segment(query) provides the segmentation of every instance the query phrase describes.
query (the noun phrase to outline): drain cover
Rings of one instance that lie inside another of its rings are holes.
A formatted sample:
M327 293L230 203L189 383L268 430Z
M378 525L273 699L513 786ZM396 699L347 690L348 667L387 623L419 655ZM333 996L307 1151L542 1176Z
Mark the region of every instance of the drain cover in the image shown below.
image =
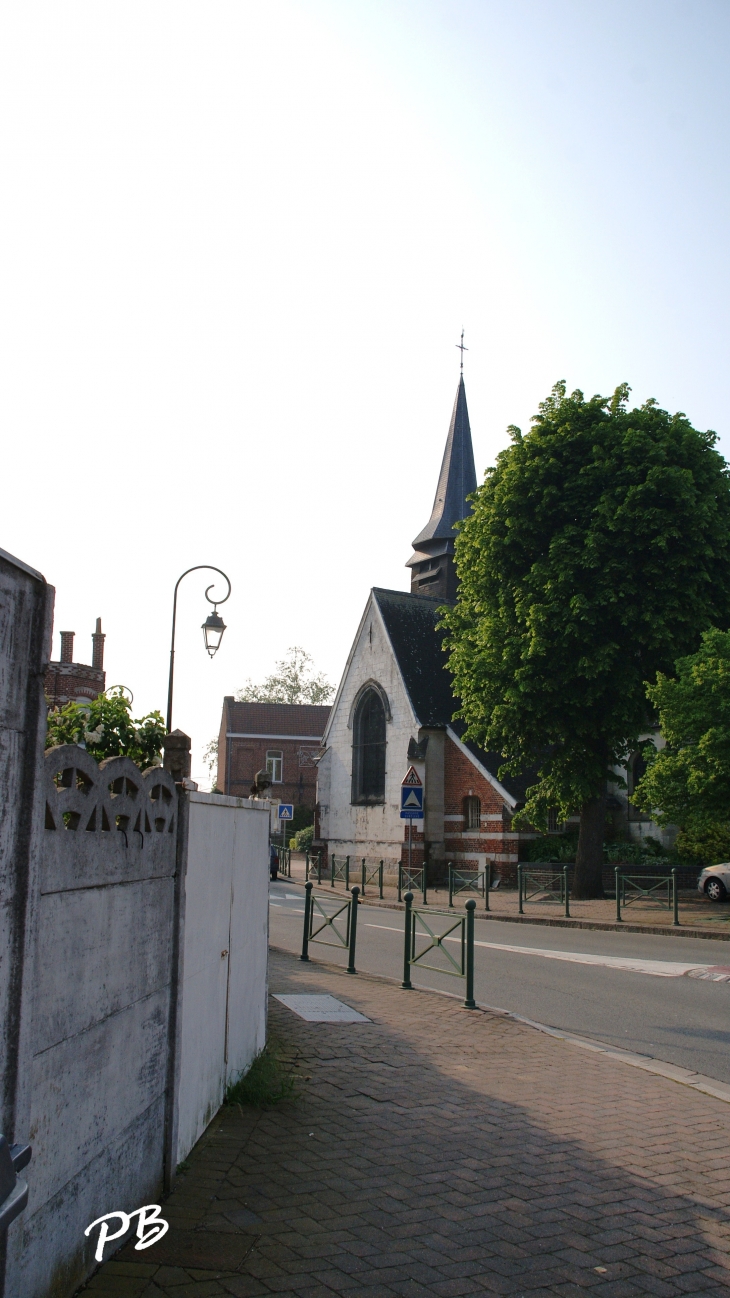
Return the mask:
M371 1022L368 1018L341 1001L330 995L300 994L275 994L274 998L308 1022L330 1022L334 1023Z

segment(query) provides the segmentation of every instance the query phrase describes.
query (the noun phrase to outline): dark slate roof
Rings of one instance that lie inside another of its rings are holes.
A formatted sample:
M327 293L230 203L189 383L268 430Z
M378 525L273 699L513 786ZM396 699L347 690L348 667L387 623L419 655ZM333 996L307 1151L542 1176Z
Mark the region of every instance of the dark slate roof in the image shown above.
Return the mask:
M522 800L527 786L533 777L528 773L522 776L500 778L497 773L503 761L499 754L487 752L471 740L463 740L464 722L452 719L460 704L452 692L451 677L446 666L446 656L442 648L443 633L436 629L439 608L444 607L444 601L437 598L375 588L372 593L382 615L404 683L421 726L439 728L449 725L473 755L515 799Z
M283 736L292 735L310 738L320 738L323 734L331 710L329 706L269 703L238 702L227 696L226 701L228 711L227 722L228 731L240 734Z
M454 524L467 517L472 507L465 497L476 490L477 484L470 427L463 377L461 375L455 401L431 517L427 525L412 543L415 550L422 542L439 538L451 538L455 537Z

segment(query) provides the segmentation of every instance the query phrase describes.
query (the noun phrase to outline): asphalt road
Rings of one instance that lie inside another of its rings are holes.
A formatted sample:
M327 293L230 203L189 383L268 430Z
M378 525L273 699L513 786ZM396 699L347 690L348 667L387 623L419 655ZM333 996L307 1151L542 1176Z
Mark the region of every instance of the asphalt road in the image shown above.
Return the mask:
M730 973L730 942L512 924L477 919L475 926L475 997L479 1003L511 1011L538 1022L641 1053L730 1083L730 982L711 981L713 966ZM403 967L403 912L364 905L359 906L356 962L359 969L401 979ZM271 884L270 935L272 944L298 953L301 949L304 893L284 880ZM463 980L414 965L411 980L417 985L463 994ZM309 951L313 960L321 959L347 966L347 952L340 947L312 943ZM432 929L442 934L452 920L428 907ZM315 893L329 914L343 901ZM443 952L432 952L427 958L445 965ZM457 944L444 947L457 957Z

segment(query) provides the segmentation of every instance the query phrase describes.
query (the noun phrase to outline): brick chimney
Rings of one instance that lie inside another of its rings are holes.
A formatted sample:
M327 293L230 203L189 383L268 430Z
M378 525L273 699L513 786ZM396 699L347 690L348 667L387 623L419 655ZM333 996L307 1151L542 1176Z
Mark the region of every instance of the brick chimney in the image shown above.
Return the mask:
M75 632L71 631L61 631L61 656L60 661L63 663L73 663L73 644Z
M101 618L96 618L96 629L92 636L93 647L92 666L96 669L103 670L104 647L105 636L102 632L101 627Z

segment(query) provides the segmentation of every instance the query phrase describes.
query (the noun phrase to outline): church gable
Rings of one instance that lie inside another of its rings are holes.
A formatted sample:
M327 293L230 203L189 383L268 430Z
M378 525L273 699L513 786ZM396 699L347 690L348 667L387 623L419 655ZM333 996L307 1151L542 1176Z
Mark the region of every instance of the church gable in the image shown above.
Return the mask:
M402 833L399 811L399 786L406 769L409 740L419 728L374 592L369 599L336 696L324 738L325 753L320 760L318 774L319 836L329 844L329 850L338 854L357 853L361 855L391 858Z

